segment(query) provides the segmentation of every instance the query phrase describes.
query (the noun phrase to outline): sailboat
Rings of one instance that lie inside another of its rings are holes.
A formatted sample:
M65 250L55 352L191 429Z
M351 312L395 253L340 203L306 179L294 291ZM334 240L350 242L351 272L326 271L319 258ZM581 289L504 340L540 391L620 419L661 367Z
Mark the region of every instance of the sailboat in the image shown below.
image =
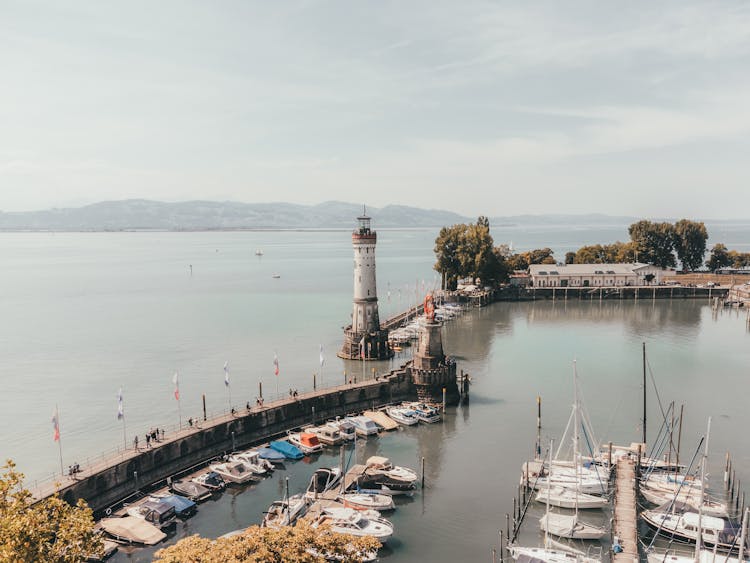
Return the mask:
M575 539L599 539L606 534L606 529L580 521L578 515L580 494L577 486L573 487L572 491L563 489L563 493L557 492L558 497L569 497L571 492L573 497L573 507L575 511L574 515L549 513L549 506L552 494L551 486L546 489L547 512L540 520L540 526L543 531L557 536ZM580 410L577 381L576 364L574 360L574 461L576 482L578 482L580 464L579 459L580 454L579 439L579 425L578 414ZM591 495L586 495L583 500L586 505L597 508L602 506L603 501L605 506L608 502L602 497L587 498Z
M647 554L648 563L744 563L748 561L745 555L747 545L748 517L750 513L750 508L746 508L743 515L739 540L735 535L729 547L730 554L717 554L716 549L720 545L716 539L716 533L711 533L711 520L721 520L709 517L708 529L704 528L704 521L702 509L704 499L702 497L694 524L696 546L693 552L680 553L673 550L649 550ZM705 469L708 453L708 442L711 420L709 417L703 458L701 468L701 498L705 487ZM701 548L703 544L708 544L709 540L715 547L711 550ZM731 549L738 546L738 557L731 557ZM687 513L694 516L694 513Z
M542 562L549 563L601 563L601 559L587 556L582 552L552 541L549 537L549 530L545 526L544 547L532 547L509 545L508 549L513 559L522 563ZM550 515L549 510L550 505L548 500L546 507L546 512L545 516L548 520ZM552 454L552 444L550 444L550 458Z

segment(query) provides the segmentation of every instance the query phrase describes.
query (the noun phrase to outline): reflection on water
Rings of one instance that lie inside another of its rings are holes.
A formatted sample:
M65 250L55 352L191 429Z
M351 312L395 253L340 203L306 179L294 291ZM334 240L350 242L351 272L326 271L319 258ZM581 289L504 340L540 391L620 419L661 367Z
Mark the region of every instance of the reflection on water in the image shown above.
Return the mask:
M426 486L412 497L396 498L397 510L386 516L395 524L395 535L380 557L391 563L418 561L446 562L491 560L491 549L498 546L498 531L505 528L505 513L511 513L522 461L532 456L536 434L536 395L542 396L542 440L559 439L570 414L572 361L575 356L587 409L599 440L629 443L639 438L641 413L641 342L647 342L648 362L663 401L684 404L683 452L690 452L705 429L705 417L713 414L711 475L720 480L724 451L732 451L741 483L750 480L750 443L737 433L750 425L750 411L746 404L750 385L747 374L750 357L744 316L730 313L713 314L708 304L699 301L587 303L565 302L501 303L470 313L443 327L446 352L461 359L459 367L472 375L470 403L448 410L442 423L400 429L357 444L356 453L350 458L348 445L346 459L362 464L371 455L382 455L419 473L421 458L425 458ZM177 530L172 541L191 533L215 537L238 527L261 522L263 510L274 500L283 497L285 476L289 476L291 493L303 491L316 467L338 465L339 451L329 449L307 463L295 462L240 494L232 490L200 506L198 514ZM519 540L535 546L542 540L537 523L545 507L533 502ZM656 436L660 408L654 396L649 397L649 438ZM148 561L154 549L116 555L114 561ZM595 524L607 524L609 511L588 511L585 519Z

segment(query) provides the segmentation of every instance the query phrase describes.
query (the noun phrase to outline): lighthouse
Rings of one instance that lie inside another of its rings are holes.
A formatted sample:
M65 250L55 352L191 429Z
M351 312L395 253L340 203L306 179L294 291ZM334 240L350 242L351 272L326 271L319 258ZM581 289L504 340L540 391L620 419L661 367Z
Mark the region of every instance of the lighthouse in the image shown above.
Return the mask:
M358 224L352 235L352 242L354 254L354 284L352 322L345 330L343 346L338 355L346 359L379 360L388 358L393 354L388 344L388 329L381 329L379 317L376 283L376 265L375 254L377 235L371 228L371 219L363 208L363 214L357 218Z

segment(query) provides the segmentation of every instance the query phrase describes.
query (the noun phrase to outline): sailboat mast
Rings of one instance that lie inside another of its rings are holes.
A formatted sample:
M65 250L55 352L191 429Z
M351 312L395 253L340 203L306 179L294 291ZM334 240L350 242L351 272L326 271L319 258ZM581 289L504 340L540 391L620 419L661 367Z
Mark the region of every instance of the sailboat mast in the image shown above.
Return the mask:
M704 453L701 466L701 488L698 515L697 532L697 536L695 552L695 562L700 563L701 558L700 556L701 550L703 529L702 528L702 519L703 507L705 500L705 478L706 466L708 455L708 448L711 423L711 416L708 420L706 438L704 448Z
M579 416L578 384L577 381L577 362L574 360L574 434L574 453L575 475L576 482L574 487L575 491L575 522L577 522L578 514L578 499L581 482L579 470Z
M646 352L645 341L642 344L643 353L642 351L643 361L643 409L642 432L642 442L644 445L644 450L645 450L647 430L647 396L646 373Z

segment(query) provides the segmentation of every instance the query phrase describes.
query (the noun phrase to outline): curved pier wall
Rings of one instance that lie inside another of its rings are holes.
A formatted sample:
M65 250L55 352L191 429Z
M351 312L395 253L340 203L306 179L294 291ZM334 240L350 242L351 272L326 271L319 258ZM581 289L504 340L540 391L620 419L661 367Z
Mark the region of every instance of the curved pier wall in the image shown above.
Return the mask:
M79 498L84 498L95 512L99 512L130 496L135 492L224 453L266 441L271 437L283 434L288 430L313 422L313 407L316 423L378 405L414 396L414 390L407 372L401 369L379 379L351 385L343 389L310 393L250 412L241 409L234 415L198 423L201 427L193 427L174 438L158 443L152 448L129 452L124 459L120 456L89 475L82 476L60 488L60 494L68 503L74 503Z

